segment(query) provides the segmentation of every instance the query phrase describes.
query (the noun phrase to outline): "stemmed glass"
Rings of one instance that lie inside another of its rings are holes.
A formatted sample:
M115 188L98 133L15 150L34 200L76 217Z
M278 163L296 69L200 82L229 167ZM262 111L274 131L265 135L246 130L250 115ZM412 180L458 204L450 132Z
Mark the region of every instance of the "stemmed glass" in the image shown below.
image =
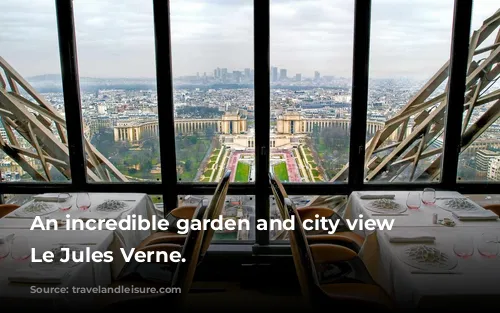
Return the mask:
M474 253L474 245L473 238L469 236L458 235L457 240L454 244L453 246L453 250L455 254L459 257L463 259L467 259L471 257Z
M15 236L12 241L11 251L11 255L14 260L21 261L25 260L29 258L31 254L31 250L28 239L26 237L20 236Z
M418 192L409 192L408 195L406 203L407 207L410 209L416 210L420 208L421 204L421 200L420 193Z
M483 233L481 239L480 243L478 245L478 251L481 256L488 258L493 258L497 256L499 252L498 241L498 236L491 234L487 233Z
M57 202L58 204L59 209L62 211L67 211L71 209L72 205L71 199L71 195L67 193L63 193L59 194Z
M434 205L436 201L435 192L435 190L431 188L426 188L423 190L422 197L422 201L424 204L425 205Z
M88 193L79 193L77 196L76 202L76 206L82 211L86 211L90 208L91 204L91 202L90 197Z
M4 259L5 258L9 255L10 252L9 245L5 236L0 236L0 260Z

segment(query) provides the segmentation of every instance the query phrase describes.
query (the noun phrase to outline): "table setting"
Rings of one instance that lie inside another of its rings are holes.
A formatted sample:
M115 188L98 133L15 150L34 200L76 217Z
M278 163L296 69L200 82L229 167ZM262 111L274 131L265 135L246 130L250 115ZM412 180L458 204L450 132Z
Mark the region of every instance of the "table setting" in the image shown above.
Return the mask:
M90 193L48 193L33 196L31 201L26 203L0 220L0 229L30 229L36 216L42 217L44 221L51 220L57 220L57 232L65 231L70 232L75 230L66 230L67 215L72 219L78 219L83 221L94 220L105 220L112 219L117 221L125 218L129 215L143 216L151 221L153 215L158 215L154 206L148 194ZM145 238L151 234L151 230L122 230L118 228L113 231L114 237L111 247L114 252L122 248L128 251L138 246ZM121 255L115 253L117 256L112 264L113 276L117 277L125 263Z
M365 191L353 192L350 197L344 215L345 219L361 218L366 219L394 219L393 229L380 229L373 231L353 230L366 238L359 254L373 278L403 307L410 308L441 305L446 306L450 300L455 301L469 297L500 297L500 291L496 287L500 278L500 259L499 255L500 223L496 214L483 208L467 197L457 192L437 191L431 188L424 188L420 191Z
M73 303L77 307L94 295L69 295L34 293L30 290L37 286L62 287L71 287L75 286L84 287L107 286L112 280L111 268L108 263L61 261L64 256L61 249L66 248L71 251L81 251L85 249L104 252L108 250L113 241L113 233L109 231L82 231L66 232L63 237L58 231L47 231L19 229L0 229L0 303L12 303L20 307L33 301L49 301L49 305ZM47 251L52 251L55 256L52 263L43 261L42 254Z

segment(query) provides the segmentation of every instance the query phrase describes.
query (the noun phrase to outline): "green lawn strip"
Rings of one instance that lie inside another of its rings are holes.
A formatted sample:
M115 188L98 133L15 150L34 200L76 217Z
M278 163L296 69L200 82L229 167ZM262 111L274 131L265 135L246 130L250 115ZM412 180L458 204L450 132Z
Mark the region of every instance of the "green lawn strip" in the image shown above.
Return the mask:
M236 169L235 180L233 181L238 182L247 182L248 180L250 169L250 165L246 163L240 162L239 161Z
M276 165L274 165L274 172L280 181L288 181L289 179L286 164L285 162L281 162Z

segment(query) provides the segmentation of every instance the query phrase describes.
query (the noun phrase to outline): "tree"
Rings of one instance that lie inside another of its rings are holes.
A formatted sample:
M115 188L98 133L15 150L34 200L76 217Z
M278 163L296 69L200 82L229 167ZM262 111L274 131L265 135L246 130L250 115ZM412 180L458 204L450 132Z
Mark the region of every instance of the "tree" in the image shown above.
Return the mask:
M192 161L189 159L185 161L184 167L187 172L190 172L192 169Z

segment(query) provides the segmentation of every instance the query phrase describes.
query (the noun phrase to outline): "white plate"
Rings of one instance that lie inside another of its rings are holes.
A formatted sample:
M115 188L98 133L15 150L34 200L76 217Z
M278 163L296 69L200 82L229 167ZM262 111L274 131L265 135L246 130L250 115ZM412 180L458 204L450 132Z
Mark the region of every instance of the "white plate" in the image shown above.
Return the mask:
M410 266L423 270L450 270L456 267L458 263L457 258L449 255L443 252L436 248L430 246L422 245L414 245L404 249L400 254L400 259L405 263ZM435 261L430 260L431 256L435 256ZM424 259L424 255L429 255L428 259Z
M403 213L407 210L406 206L401 205L398 203L392 200L386 199L377 199L369 202L366 206L367 209L371 211L376 213L389 214L398 214Z
M59 209L58 205L54 203L48 202L36 201L32 201L22 206L13 212L14 216L21 217L33 217L46 215L56 211ZM40 210L32 211L26 211L32 207L33 206L39 206L45 208Z

